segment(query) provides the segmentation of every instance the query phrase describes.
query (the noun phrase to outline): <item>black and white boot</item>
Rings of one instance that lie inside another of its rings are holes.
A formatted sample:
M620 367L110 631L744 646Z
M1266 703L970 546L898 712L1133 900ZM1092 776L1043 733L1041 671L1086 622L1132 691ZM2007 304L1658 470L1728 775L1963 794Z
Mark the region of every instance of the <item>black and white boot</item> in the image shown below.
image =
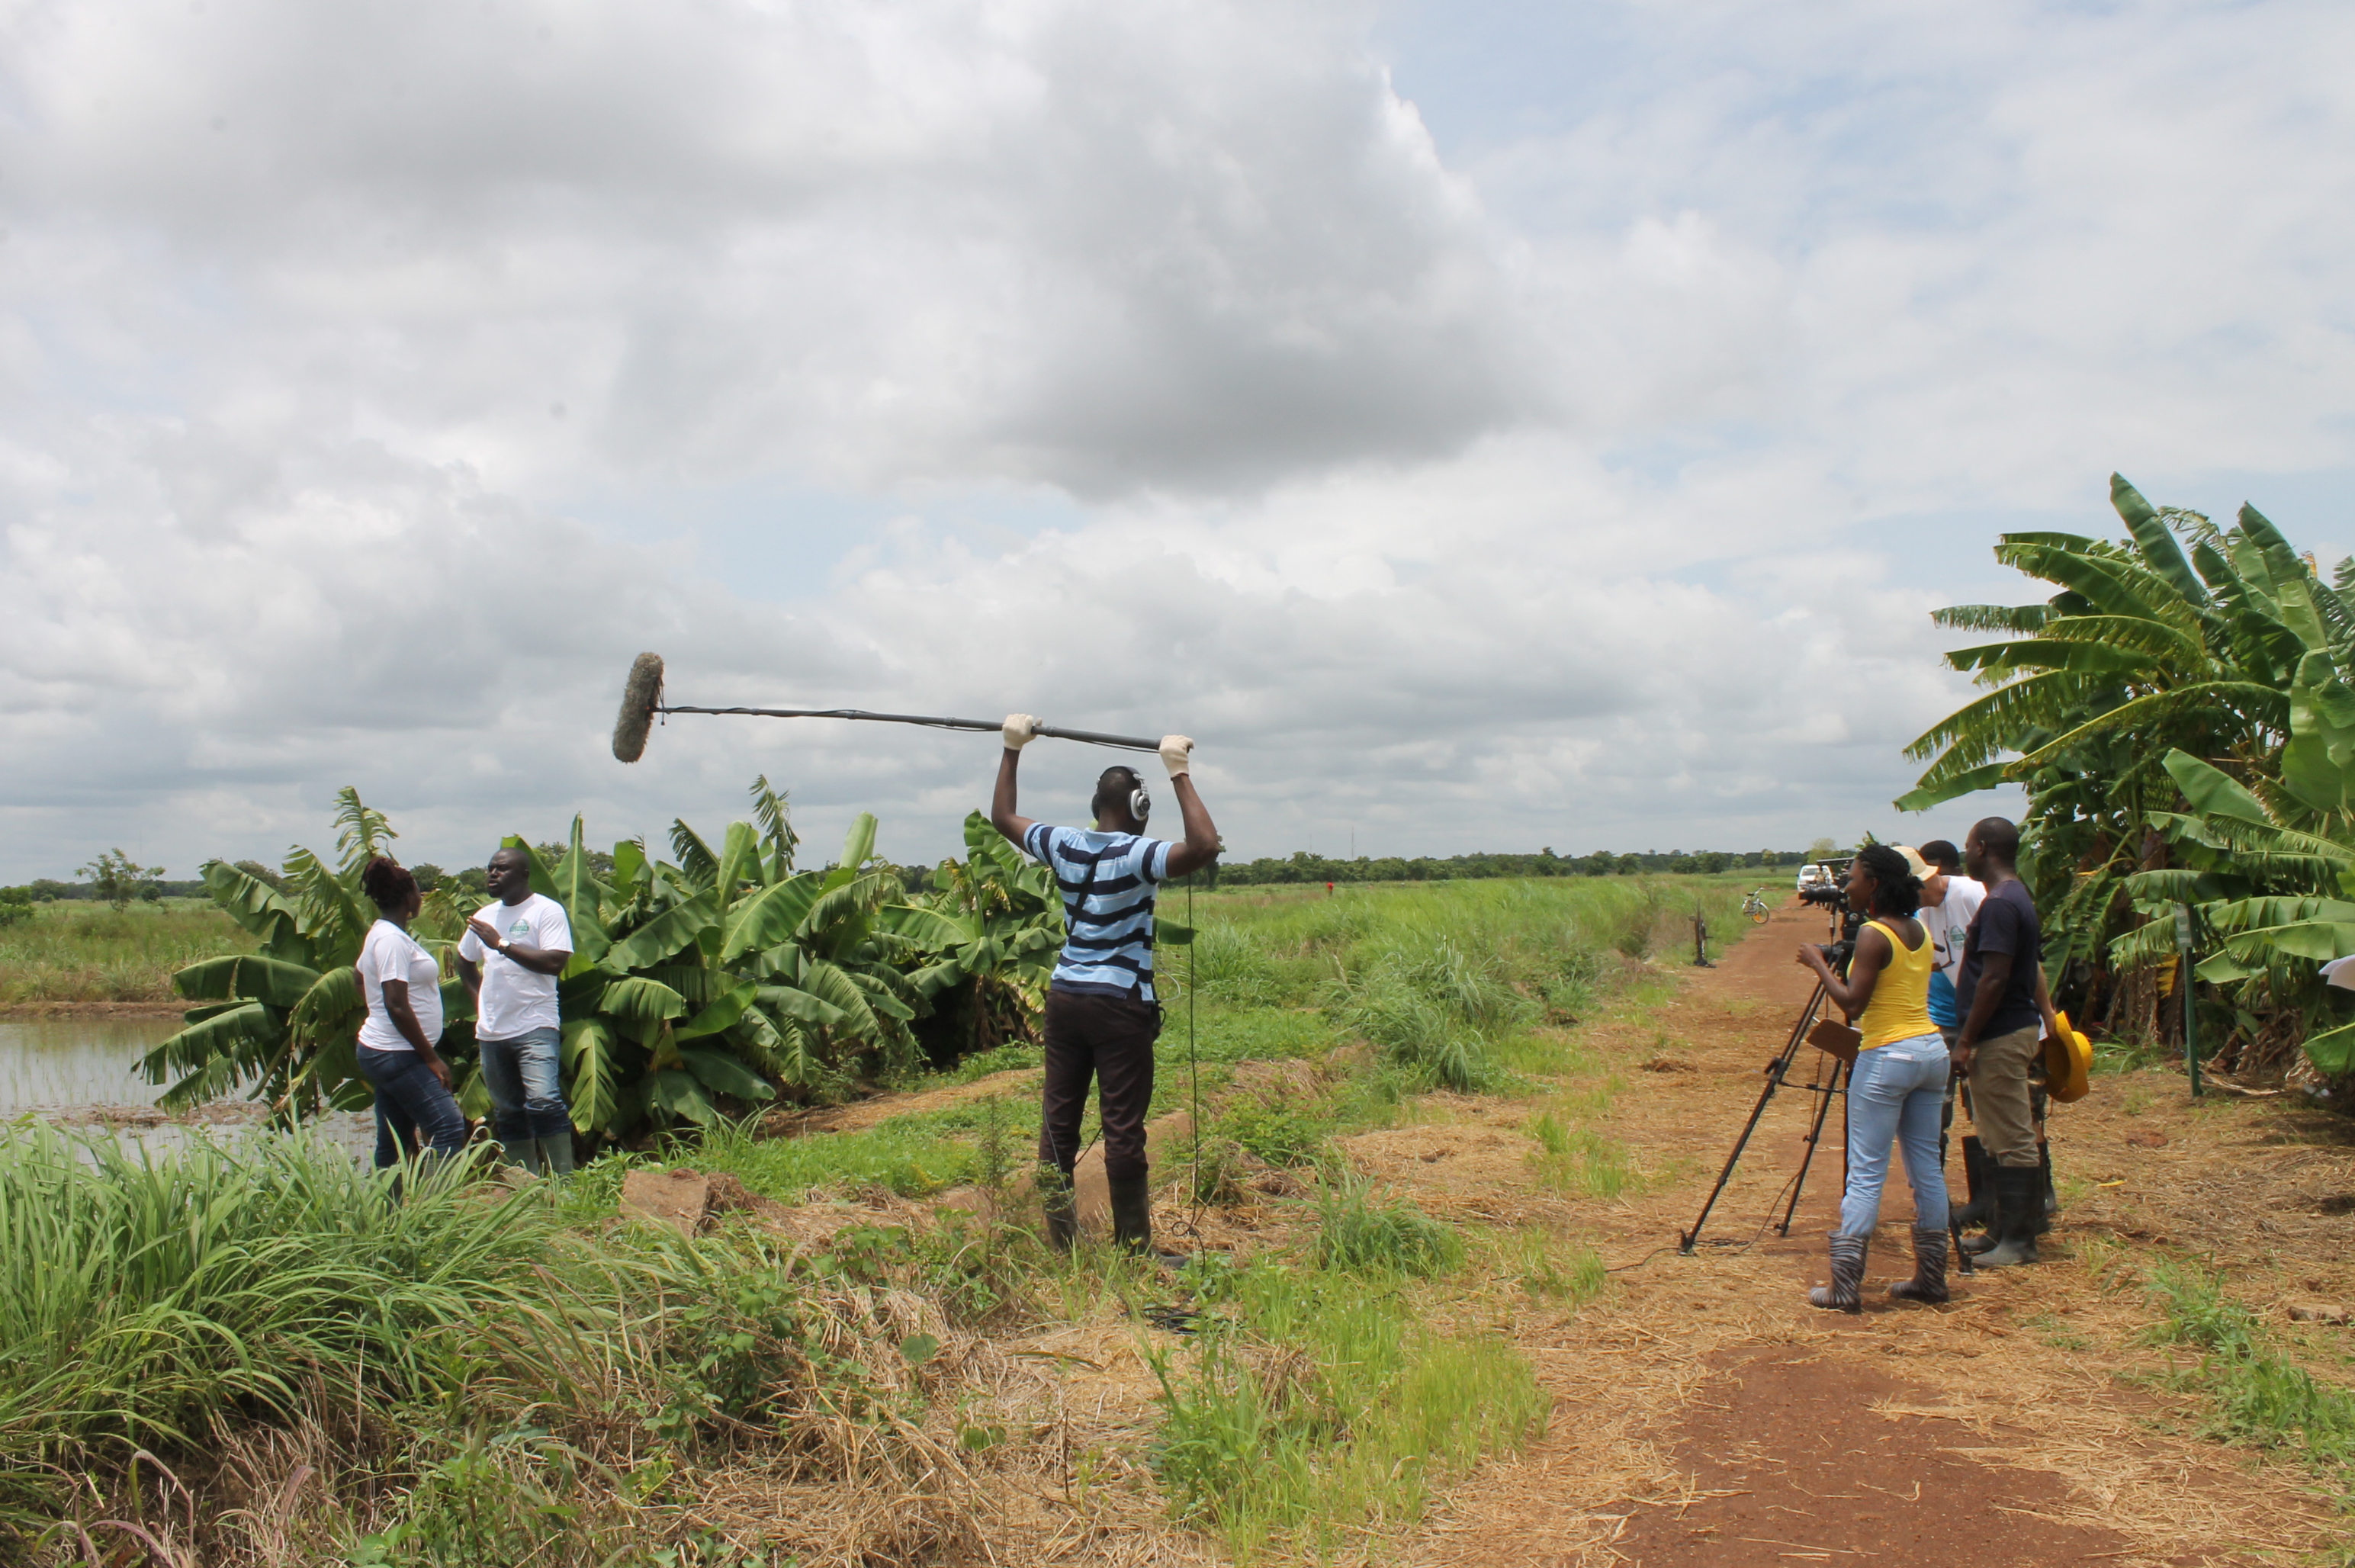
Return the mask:
M1948 1301L1947 1273L1949 1232L1943 1228L1925 1228L1917 1225L1913 1232L1916 1273L1912 1280L1893 1282L1887 1291L1891 1299L1920 1301L1934 1304Z
M1831 1283L1810 1290L1808 1300L1813 1307L1854 1314L1861 1311L1861 1285L1866 1267L1870 1238L1832 1233L1828 1238Z

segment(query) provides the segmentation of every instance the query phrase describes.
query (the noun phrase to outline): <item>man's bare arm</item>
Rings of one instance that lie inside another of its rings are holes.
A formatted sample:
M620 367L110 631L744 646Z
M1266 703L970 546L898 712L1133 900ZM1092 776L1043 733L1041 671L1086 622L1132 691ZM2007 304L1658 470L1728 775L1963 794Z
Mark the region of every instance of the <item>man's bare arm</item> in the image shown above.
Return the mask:
M1017 812L1018 760L1020 749L1035 737L1039 720L1027 714L1008 714L1002 731L1006 743L994 792L991 820L994 827L1018 848L1023 848L1026 833L1035 823Z
M1007 838L1018 848L1022 847L1028 828L1034 825L1033 819L1019 815L1016 809L1018 752L1009 750L1003 752L994 796L991 816L992 825Z
M1215 860L1220 847L1217 830L1188 773L1173 776L1171 784L1179 805L1185 833L1184 842L1173 846L1167 858L1167 875L1173 878L1184 876Z
M2013 967L2013 955L2006 953L1989 953L1983 955L1982 966L1970 1011L1960 1030L1952 1054L1957 1066L1966 1071L1983 1031L1998 1009Z

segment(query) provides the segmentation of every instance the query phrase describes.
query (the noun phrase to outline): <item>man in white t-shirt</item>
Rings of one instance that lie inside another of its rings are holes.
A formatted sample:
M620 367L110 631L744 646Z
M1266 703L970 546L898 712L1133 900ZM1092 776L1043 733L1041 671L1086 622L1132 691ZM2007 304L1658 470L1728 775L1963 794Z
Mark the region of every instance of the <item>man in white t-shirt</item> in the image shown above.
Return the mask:
M573 1130L560 1084L560 1025L556 980L571 958L572 939L566 911L555 901L531 891L529 858L521 848L503 848L491 856L486 870L487 890L498 899L472 918L458 947L458 972L476 1005L475 1034L485 1083L494 1106L494 1124L502 1147L528 1170L569 1176L573 1168Z
M1986 896L1986 888L1962 873L1960 852L1948 841L1932 840L1916 850L1932 873L1922 882L1920 916L1932 936L1934 970L1927 1000L1930 1017L1952 1050L1962 1021L1957 1008L1955 982L1962 963L1965 944L1970 923Z

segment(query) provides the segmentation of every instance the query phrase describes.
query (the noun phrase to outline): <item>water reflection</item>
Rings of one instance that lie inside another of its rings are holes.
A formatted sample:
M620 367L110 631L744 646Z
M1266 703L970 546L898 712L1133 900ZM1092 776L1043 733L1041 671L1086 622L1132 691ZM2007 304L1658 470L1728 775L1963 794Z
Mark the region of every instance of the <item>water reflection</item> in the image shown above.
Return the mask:
M154 1108L165 1087L147 1083L138 1066L143 1056L182 1026L176 1016L159 1017L80 1017L0 1019L0 1121L30 1113L53 1122L106 1127L133 1143L158 1149L185 1144L192 1136L237 1136L260 1125L263 1108L243 1100L233 1100L171 1116ZM333 1115L320 1123L323 1134L361 1157L373 1151L374 1133L371 1113Z
M0 1113L97 1106L152 1105L164 1091L146 1083L138 1069L141 1057L181 1027L177 1017L0 1019Z

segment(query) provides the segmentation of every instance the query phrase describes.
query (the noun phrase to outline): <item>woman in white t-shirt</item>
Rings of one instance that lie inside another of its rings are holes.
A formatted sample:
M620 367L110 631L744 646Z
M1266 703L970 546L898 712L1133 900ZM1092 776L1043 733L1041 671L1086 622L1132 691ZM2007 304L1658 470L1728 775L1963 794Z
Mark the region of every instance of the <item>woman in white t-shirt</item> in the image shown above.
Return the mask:
M380 912L355 964L368 1010L357 1040L359 1071L375 1091L378 1135L375 1162L379 1168L394 1166L411 1149L437 1156L458 1154L466 1143L467 1123L453 1098L451 1068L434 1051L443 1030L439 964L407 929L421 906L421 894L410 871L380 856L364 869L361 886Z

